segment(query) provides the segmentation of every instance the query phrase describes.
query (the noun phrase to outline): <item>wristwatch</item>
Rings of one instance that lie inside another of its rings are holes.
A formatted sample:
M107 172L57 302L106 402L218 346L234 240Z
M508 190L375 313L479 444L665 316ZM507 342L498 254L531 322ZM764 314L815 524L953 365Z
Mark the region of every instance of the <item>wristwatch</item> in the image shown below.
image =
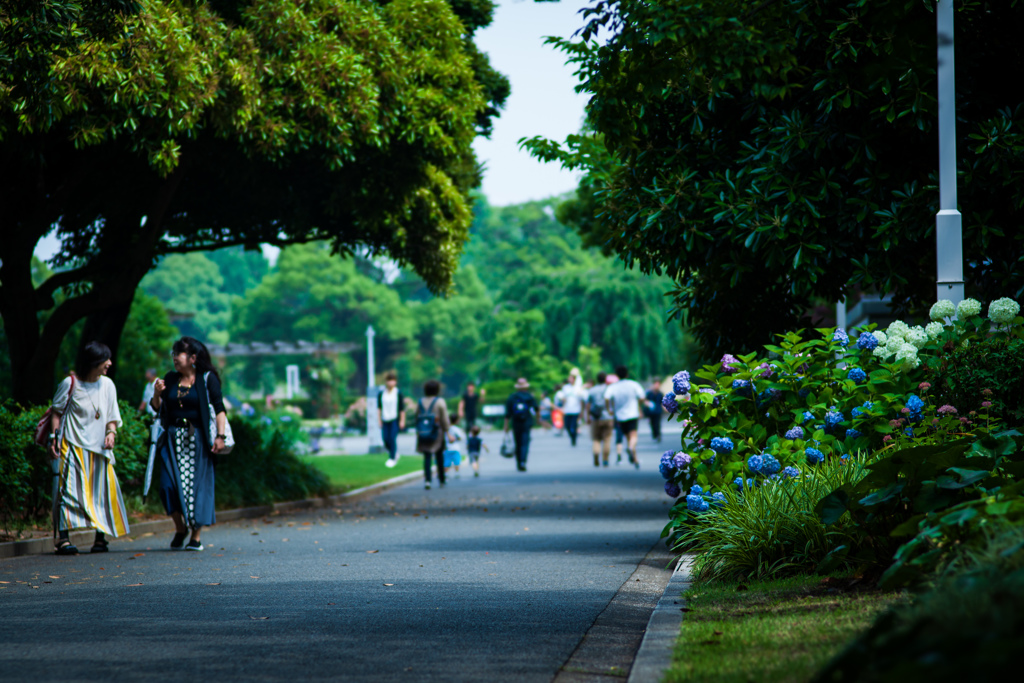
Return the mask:
M214 437L217 438L219 438L226 441L226 436L223 434L218 434Z

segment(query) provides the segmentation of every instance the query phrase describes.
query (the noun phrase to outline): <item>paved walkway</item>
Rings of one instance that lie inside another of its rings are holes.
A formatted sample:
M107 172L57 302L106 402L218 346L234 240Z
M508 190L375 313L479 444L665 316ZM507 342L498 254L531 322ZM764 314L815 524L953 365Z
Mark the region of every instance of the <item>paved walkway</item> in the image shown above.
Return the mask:
M596 471L591 465L588 439L570 450L564 437L537 435L527 473L516 473L512 462L490 454L476 480L467 468L445 488L425 491L419 483L397 488L373 499L334 509L218 525L204 531L205 553L172 552L165 547L170 538L152 536L115 541L109 554L66 558L49 555L0 560L0 668L4 681L136 680L157 676L165 680L551 681L575 653L589 630L657 541L669 507L656 466L661 447L642 437L642 470L622 465Z

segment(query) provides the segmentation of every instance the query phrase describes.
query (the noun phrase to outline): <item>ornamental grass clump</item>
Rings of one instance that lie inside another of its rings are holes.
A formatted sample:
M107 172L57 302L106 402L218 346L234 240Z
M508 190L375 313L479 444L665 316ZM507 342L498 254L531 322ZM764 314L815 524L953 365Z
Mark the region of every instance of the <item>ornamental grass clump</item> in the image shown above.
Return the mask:
M848 460L831 460L817 468L772 480L765 480L757 487L749 480L710 495L693 491L686 499L691 511L689 523L678 529L671 539L674 550L696 553L694 572L699 579L742 580L757 578L774 578L794 573L813 571L835 548L851 541L843 520L828 527L813 512L819 500L841 486L858 482L865 474L866 457L857 454Z

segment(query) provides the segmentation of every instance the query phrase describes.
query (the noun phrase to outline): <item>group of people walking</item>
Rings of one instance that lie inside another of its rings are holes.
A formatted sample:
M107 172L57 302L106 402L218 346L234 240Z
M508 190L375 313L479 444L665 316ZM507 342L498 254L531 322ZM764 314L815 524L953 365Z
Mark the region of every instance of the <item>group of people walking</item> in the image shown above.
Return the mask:
M53 499L53 518L56 554L75 555L79 550L70 542L70 530L93 527L97 532L90 552L107 552L107 536L117 537L129 532L127 513L114 468L118 431L124 424L118 407L116 386L107 375L112 365L110 348L96 341L84 345L76 358L75 369L57 388L49 413L48 452L53 463L56 481ZM205 344L191 337L181 337L171 348L172 371L152 381L152 394L147 403L160 427L149 471L158 471L159 497L177 527L169 547L201 552L201 528L215 522L215 474L217 454L225 450L227 421L219 377Z

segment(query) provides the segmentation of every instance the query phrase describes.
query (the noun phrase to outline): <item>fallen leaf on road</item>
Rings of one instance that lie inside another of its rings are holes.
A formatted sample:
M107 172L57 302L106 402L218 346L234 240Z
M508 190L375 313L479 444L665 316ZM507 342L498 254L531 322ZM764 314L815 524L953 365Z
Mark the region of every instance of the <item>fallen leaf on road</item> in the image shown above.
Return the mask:
M214 586L221 585L220 581L216 583L210 583L204 584L210 586Z
M284 538L283 537L282 542L288 542L289 540L288 538Z
M136 583L134 584L129 584L126 586L130 587L133 587L145 585L142 583Z
M382 585L387 586L393 586L396 584L392 583L385 583Z
M268 620L269 618L270 617L264 616L252 616L250 615L249 619L256 620Z
M250 578L254 579L258 579L261 577L257 576L250 576Z
M55 579L63 578L62 576L54 575L49 575L48 578Z
M529 528L528 527L524 527L524 531L529 531Z
M134 557L141 557L145 555L145 553L137 553L132 556Z
M379 552L379 550L369 550L365 552L368 554L374 554Z
M153 532L145 532L147 533L143 533L140 537L141 538L153 536L156 534Z
M7 581L0 581L0 584L8 584L11 582ZM59 578L57 577L51 577L54 578Z
M328 606L332 606L336 604L334 603L327 603Z
M311 522L307 522L309 521L301 523L303 526L307 526L311 525Z

